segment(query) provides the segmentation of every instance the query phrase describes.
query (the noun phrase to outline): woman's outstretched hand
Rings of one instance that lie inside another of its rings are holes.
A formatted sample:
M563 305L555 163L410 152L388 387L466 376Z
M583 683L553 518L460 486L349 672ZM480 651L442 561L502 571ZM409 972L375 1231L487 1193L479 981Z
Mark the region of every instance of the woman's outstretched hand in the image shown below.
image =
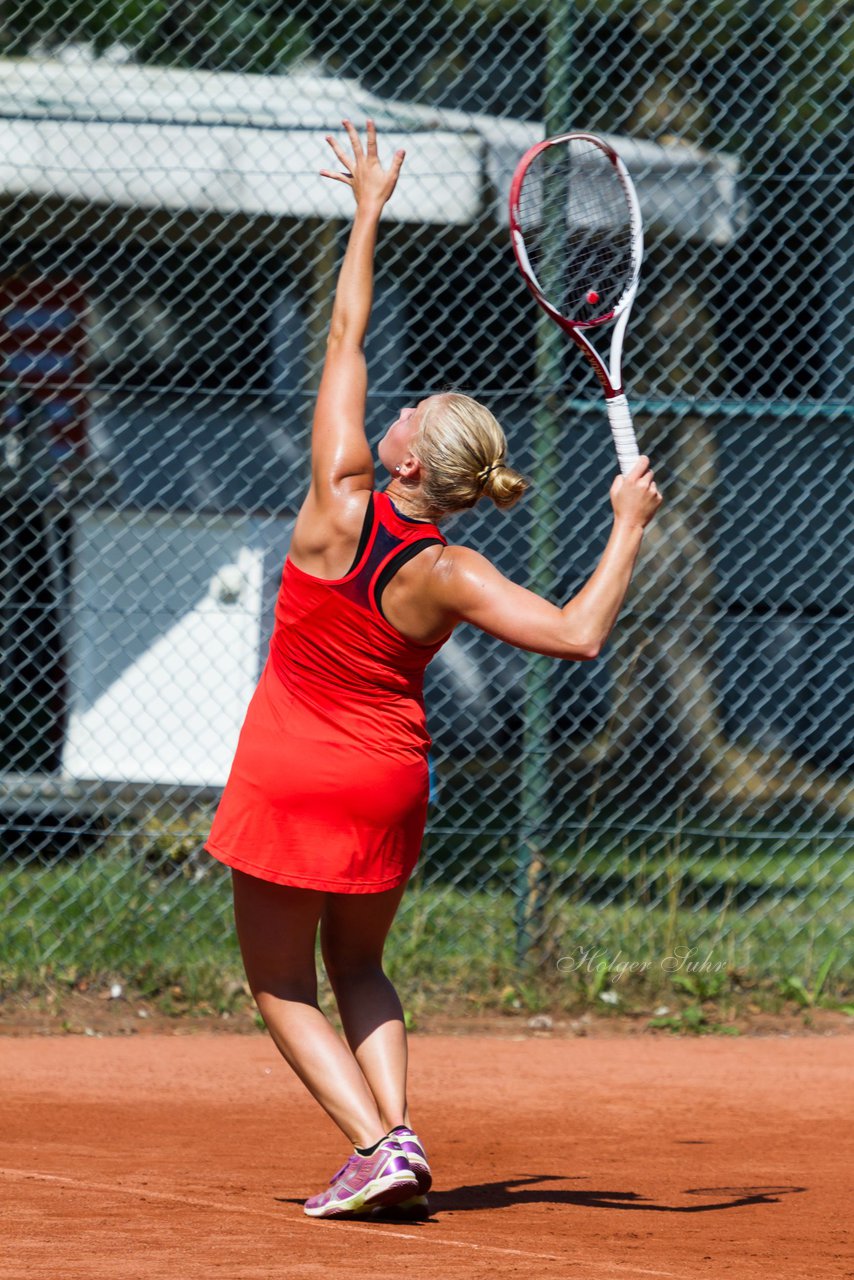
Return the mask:
M662 497L654 482L654 475L647 457L641 456L626 476L618 475L611 486L610 497L616 519L644 527L651 521L662 502Z
M349 120L343 120L343 125L348 135L353 154L352 159L332 136L327 136L326 140L342 166L342 171L320 170L321 176L344 183L352 188L357 206L375 205L380 208L387 202L395 188L405 156L404 150L397 150L387 170L383 168L378 158L376 130L373 121L366 121L366 147L363 146L357 130Z

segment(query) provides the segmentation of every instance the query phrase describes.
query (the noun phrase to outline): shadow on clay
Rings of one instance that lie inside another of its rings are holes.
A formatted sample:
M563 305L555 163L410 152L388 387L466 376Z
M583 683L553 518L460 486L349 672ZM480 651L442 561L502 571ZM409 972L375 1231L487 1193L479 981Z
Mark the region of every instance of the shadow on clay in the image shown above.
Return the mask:
M804 1192L807 1188L800 1186L752 1186L685 1189L682 1195L703 1198L703 1203L672 1204L658 1203L632 1191L555 1187L553 1183L580 1182L583 1178L565 1178L555 1175L531 1175L512 1179L431 1191L429 1198L429 1217L413 1221L392 1209L374 1211L370 1218L361 1217L349 1220L378 1223L406 1221L421 1227L435 1221L443 1214L476 1210L498 1210L526 1204L544 1204L665 1213L696 1214L756 1205L780 1203L784 1196ZM301 1205L302 1201L294 1198L276 1197L280 1203Z

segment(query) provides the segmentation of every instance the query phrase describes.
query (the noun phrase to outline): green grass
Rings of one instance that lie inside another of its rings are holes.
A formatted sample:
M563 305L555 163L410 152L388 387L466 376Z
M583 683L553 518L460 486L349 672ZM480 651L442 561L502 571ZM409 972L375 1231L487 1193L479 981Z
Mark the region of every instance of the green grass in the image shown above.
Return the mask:
M516 904L504 881L484 879L479 887L420 883L435 859L426 860L406 897L388 947L388 967L413 1017L469 1008L484 1010L636 1010L664 1003L686 1009L714 1002L725 1012L748 1000L772 1007L787 1000L802 1007L841 1004L854 992L850 955L850 889L826 862L805 860L801 854L685 860L663 851L623 860L587 849L582 859L553 860L550 889L532 932L535 941L524 960L517 957ZM76 987L105 988L115 981L167 1012L226 1011L246 1005L247 997L232 923L228 872L205 857L200 862L186 833L164 827L143 846L119 833L98 852L41 865L6 862L0 870L0 988L5 995ZM704 1020L689 1014L685 1029L699 1029Z
M227 875L215 873L205 881L196 881L177 867L164 876L128 855L92 855L45 867L32 867L4 873L0 898L5 925L0 946L0 980L4 991L39 988L44 983L73 986L82 982L95 985L121 981L145 997L168 998L172 988L181 986L188 1004L209 1004L218 1009L230 1007L227 994L242 977L239 954L229 919L230 893Z

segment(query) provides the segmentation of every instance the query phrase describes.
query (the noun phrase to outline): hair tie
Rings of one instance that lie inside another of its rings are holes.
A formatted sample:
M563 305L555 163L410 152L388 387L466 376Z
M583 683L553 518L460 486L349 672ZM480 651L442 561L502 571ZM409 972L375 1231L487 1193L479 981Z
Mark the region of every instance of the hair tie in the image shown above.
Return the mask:
M490 474L495 470L505 465L502 458L497 458L490 464L477 473L477 479L482 489L485 486Z

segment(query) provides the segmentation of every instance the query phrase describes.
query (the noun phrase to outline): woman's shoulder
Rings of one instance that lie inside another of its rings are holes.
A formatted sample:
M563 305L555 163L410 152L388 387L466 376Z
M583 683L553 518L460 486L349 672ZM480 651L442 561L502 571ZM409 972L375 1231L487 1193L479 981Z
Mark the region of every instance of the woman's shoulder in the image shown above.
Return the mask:
M479 552L463 544L448 543L427 548L418 558L421 562L421 590L437 605L454 608L460 595L465 595L477 584L483 583L497 573L491 562Z
M332 498L326 497L322 501L310 490L301 507L294 526L288 557L300 568L319 577L334 579L345 574L360 540L368 513L372 508L374 491L370 489L350 489L342 492Z
M443 572L451 572L465 570L475 570L479 567L492 568L491 563L485 555L464 544L446 542L443 546L437 548L438 552L435 562L437 566L441 565Z

